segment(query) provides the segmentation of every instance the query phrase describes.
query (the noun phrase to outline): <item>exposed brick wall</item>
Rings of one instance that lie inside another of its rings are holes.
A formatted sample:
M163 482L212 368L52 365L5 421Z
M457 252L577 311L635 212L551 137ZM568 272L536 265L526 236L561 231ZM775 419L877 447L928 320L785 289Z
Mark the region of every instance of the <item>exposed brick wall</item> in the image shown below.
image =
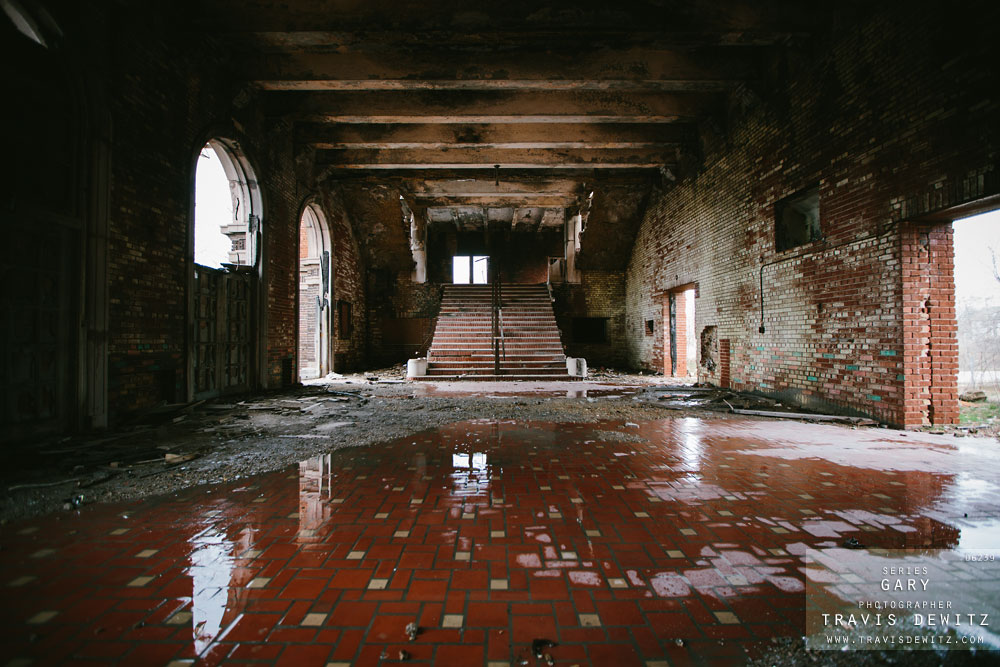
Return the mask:
M439 283L413 283L409 272L399 272L392 283L391 291L384 288L379 306L373 310L369 323L371 344L370 363L375 366L384 366L400 362L424 353L429 345L440 304L443 286Z
M324 184L320 198L323 211L330 230L332 250L332 290L331 305L333 312L334 357L333 362L334 370L341 372L358 369L365 365L365 313L366 305L363 261L352 220L348 217L340 193L334 188ZM352 317L353 321L351 334L344 338L337 312L337 301L346 301L352 304Z
M830 42L814 45L815 56L793 55L774 64L791 83L758 99L748 92L732 102L726 135L703 134L704 166L668 190L654 192L639 231L627 273L628 362L648 369L662 369L662 342L643 335L643 321L660 318L662 293L684 283L699 282L696 333L717 325L719 341L729 341L732 386L783 397L816 407L870 415L894 424L917 425L926 418L938 423L954 421L953 383L943 378L958 359L946 320L930 334L931 367L938 388L929 400L922 386L925 363L904 355L904 290L927 289L914 283L904 289L901 220L978 198L995 190L1000 102L990 86L990 46L966 32L984 30L922 5L898 11L880 7L856 26L836 29ZM774 250L773 208L776 201L818 182L823 239L779 253ZM943 231L929 269L945 285L948 266ZM948 307L940 288L931 288L931 317L948 318ZM722 364L711 370L699 366L701 380L723 384ZM762 269L765 333L759 333Z
M953 270L954 255L952 227L949 223L932 227L909 225L901 233L904 330L903 344L904 384L904 422L908 424L958 423L957 387L958 360L957 331Z
M192 223L193 171L202 142L216 135L238 140L256 173L264 205L262 213L265 311L262 383L270 387L281 383L283 366L294 358L298 207L289 126L266 124L256 112L254 93L234 89L226 50L206 39L190 40L178 28L180 18L156 15L143 8L142 12L117 11L112 44L94 46L108 51L109 68L101 74L111 95L110 104L115 130L112 158L109 233L109 402L113 417L161 403L185 400L187 356L185 346L187 314L188 230Z
M621 367L626 363L625 296L625 283L623 271L581 271L581 282L577 284L567 283L553 284L554 310L567 356L586 358L589 366L595 367L602 366ZM573 342L572 320L577 317L592 317L607 318L607 342L602 344L586 344ZM639 335L644 335L640 328Z

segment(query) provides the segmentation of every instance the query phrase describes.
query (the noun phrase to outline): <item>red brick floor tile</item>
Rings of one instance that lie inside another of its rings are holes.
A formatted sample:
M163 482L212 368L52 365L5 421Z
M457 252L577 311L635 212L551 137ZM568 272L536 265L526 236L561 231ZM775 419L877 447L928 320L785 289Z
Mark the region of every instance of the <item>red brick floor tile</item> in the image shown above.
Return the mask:
M947 496L948 473L855 467L815 449L798 459L763 454L774 443L767 429L784 429L782 448L803 450L836 427L731 421L666 420L626 428L619 422L559 425L469 422L374 447L333 452L336 465L321 489L315 476L285 472L148 501L85 508L79 513L0 526L0 564L8 574L0 635L8 654L50 664L100 662L164 664L172 658L201 658L202 663L379 664L382 649L407 650L413 663L482 665L486 659L516 663L538 636L561 642L550 652L562 664L625 665L666 658L673 665L723 664L771 637L800 637L804 625L803 550L852 536L883 548L955 546L961 528L939 520L942 505L954 515L993 516L997 504L985 498ZM920 439L880 432L874 458ZM971 474L985 485L1000 485L1000 466L981 462ZM459 467L454 453L485 455L486 469ZM413 620L421 627L416 642L406 642L404 627ZM26 619L43 611L59 612L46 622L29 626ZM461 628L442 628L445 613L462 615ZM719 624L715 611L732 611L742 623ZM584 628L578 614L596 613L601 625ZM692 460L692 427L698 430L697 461ZM864 432L839 429L844 438L868 438ZM628 442L600 433L630 433ZM372 579L386 579L385 588L369 588ZM34 533L18 533L26 523L37 527ZM882 524L857 517L883 516Z
M508 611L509 604L504 603L470 603L467 608L466 621L466 626L471 627L506 627L510 622L510 617Z
M484 659L485 651L483 646L449 645L438 646L434 658L434 664L440 667L466 667L472 665L479 665L483 663Z

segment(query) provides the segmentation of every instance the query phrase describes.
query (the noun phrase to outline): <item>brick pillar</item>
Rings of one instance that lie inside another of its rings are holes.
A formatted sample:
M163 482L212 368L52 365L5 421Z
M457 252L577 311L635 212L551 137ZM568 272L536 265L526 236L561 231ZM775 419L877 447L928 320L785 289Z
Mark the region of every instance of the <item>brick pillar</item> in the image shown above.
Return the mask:
M901 232L903 320L903 404L898 421L908 428L929 424L953 424L958 422L958 392L957 388L958 352L953 269L954 250L952 225L948 224L931 227L909 226Z

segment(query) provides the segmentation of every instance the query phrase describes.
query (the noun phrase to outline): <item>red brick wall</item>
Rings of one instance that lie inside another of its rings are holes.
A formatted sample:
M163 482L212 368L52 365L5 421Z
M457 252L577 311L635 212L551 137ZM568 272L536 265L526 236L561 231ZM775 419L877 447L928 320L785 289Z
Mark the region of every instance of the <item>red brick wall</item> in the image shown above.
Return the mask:
M186 399L186 343L188 259L188 228L192 224L193 172L200 145L213 136L225 136L239 141L258 178L264 206L263 215L266 318L263 335L265 367L259 371L265 384L273 386L281 382L283 362L293 360L295 347L298 204L289 127L269 124L256 111L254 93L235 91L226 51L207 40L186 38L170 17L118 7L111 41L90 46L108 57L107 70L93 73L111 92L109 103L114 126L108 250L109 312L109 403L113 418L160 403ZM245 98L237 109L232 102L241 96Z
M953 268L953 227L949 223L932 227L909 225L901 233L904 329L903 348L904 375L904 422L908 424L937 424L958 423L957 389L958 353Z
M662 354L643 332L644 320L660 317L662 293L686 283L699 282L696 331L717 325L719 341L729 341L732 386L783 397L817 408L865 414L899 425L954 421L954 382L947 377L957 361L951 322L955 315L943 291L949 289L948 236L942 231L931 234L938 241L923 271L937 277L904 283L903 262L912 255L901 222L995 192L1000 103L990 82L994 54L982 28L918 5L898 12L881 8L855 26L842 27L812 55L794 54L774 64L787 81L759 98L749 93L732 102L724 133L703 132L704 163L676 185L654 193L637 237L627 273L628 362L647 368L662 368ZM775 251L773 210L776 201L818 182L823 239L779 253ZM904 308L906 293L930 289L932 317L938 322L929 334L931 356L917 364L915 352L904 354L904 332L912 328ZM724 383L722 363L712 371L700 367L701 380ZM762 264L765 333L759 333ZM935 390L923 386L929 367Z

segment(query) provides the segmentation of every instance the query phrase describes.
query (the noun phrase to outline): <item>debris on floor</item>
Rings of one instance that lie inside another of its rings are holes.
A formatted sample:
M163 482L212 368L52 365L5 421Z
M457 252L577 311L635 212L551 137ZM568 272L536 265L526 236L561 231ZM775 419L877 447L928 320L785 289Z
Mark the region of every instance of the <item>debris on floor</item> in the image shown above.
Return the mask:
M787 406L777 400L749 393L709 386L694 385L678 387L657 387L650 390L656 395L662 408L679 410L694 408L726 412L741 415L844 423L856 425L878 425L877 421L869 418L815 413L796 406Z

